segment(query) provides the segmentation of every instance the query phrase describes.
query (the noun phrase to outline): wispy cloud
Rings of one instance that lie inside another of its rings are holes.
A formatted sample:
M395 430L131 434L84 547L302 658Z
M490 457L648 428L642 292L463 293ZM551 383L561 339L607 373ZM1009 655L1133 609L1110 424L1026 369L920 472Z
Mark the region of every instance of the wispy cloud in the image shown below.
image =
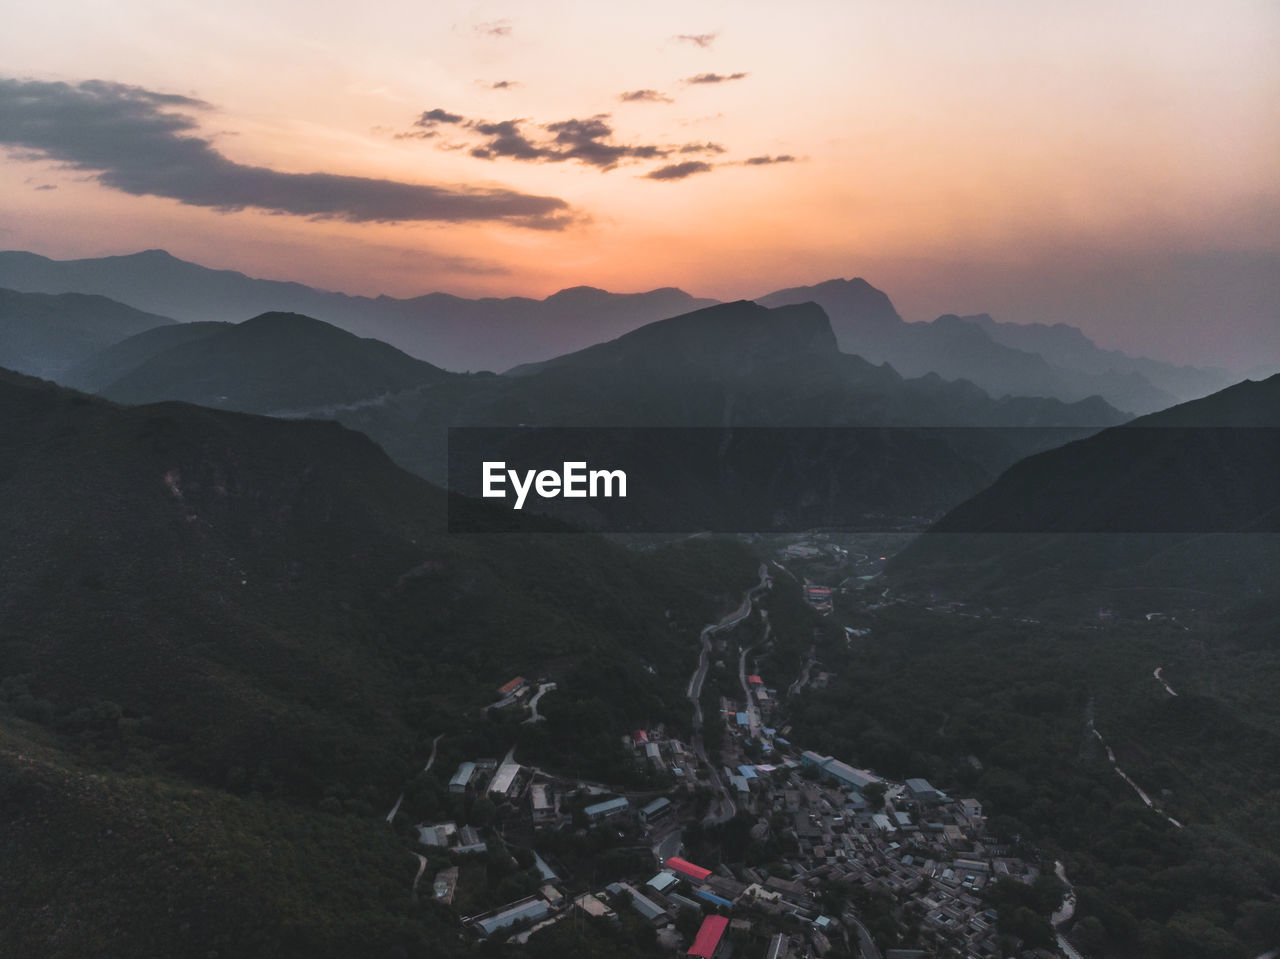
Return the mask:
M755 166L789 163L797 162L797 158L788 154L772 156L766 155L752 157L743 161L744 165Z
M681 180L693 175L711 171L713 167L709 164L701 161L687 161L661 167L646 174L646 178L662 181L668 181Z
M713 33L695 34L685 34L677 35L674 39L678 41L690 43L704 49L710 48L718 36L718 31Z
M683 82L696 85L707 84L718 84L742 79L747 77L749 73L743 72L736 72L731 74L703 73L685 79Z
M90 172L101 185L131 195L169 198L188 205L231 211L252 208L277 213L360 222L431 221L450 222L497 221L530 228L563 230L573 219L569 206L562 198L524 194L507 189L432 185L320 172L293 173L234 162L215 149L210 140L200 135L192 113L207 112L212 106L198 99L93 79L76 85L0 78L0 143L20 158L53 159L72 169ZM452 122L452 115L442 111L434 122Z
M509 20L505 19L492 21L476 24L474 28L476 32L486 36L499 37L509 37L512 33L512 27Z
M622 163L663 159L675 153L691 154L724 152L724 148L714 143L692 143L680 145L618 142L609 113L536 125L525 117L498 121L467 119L440 109L425 111L415 122L415 129L394 135L398 138L433 138L442 124L449 123L456 134L472 139L472 144L462 144L474 158L486 160L509 159L526 162L556 163L577 162L605 171L613 170ZM450 143L436 143L440 149L459 149L455 136Z
M675 101L668 96L655 90L649 89L642 89L622 93L618 95L618 99L623 102L650 102L671 103Z
M507 90L516 88L520 85L518 81L508 80L493 81L489 86L489 89L494 90Z

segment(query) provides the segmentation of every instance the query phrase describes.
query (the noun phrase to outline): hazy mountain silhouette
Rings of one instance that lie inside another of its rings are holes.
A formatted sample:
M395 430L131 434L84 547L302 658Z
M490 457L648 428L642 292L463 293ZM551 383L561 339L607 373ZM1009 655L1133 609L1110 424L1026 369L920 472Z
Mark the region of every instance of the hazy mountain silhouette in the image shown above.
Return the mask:
M145 312L101 296L72 293L53 295L0 289L0 365L32 375L53 379L62 379L71 367L97 351L138 332L174 322L168 317Z
M361 338L318 320L292 313L267 313L238 324L199 324L182 342L166 345L176 338L168 331L125 342L99 358L98 375L111 359L122 359L125 352L142 360L99 391L102 395L119 402L132 403L180 400L211 407L261 413L300 410L357 402L404 390L451 375L433 366L411 357L380 341ZM162 339L167 348L146 353Z
M1033 323L1023 324L998 322L985 313L963 318L981 327L998 343L1026 352L1038 354L1057 367L1099 377L1099 393L1120 398L1126 388L1146 390L1146 394L1138 393L1130 404L1116 403L1120 408L1142 412L1151 411L1218 391L1237 381L1238 377L1221 368L1181 366L1100 348L1079 329L1064 323L1048 324Z
M226 321L273 311L303 313L366 337L378 338L416 357L450 370L504 369L523 362L538 360L604 340L643 324L715 302L669 288L634 294L616 294L588 287L572 287L541 300L522 297L470 299L439 293L404 299L382 296L371 298L317 290L297 283L255 279L235 271L210 269L175 258L161 249L123 256L57 261L26 252L0 252L0 286L11 280L14 288L43 292L77 291L100 294L184 321Z
M993 395L1047 396L1072 401L1099 394L1118 408L1143 414L1226 386L1233 380L1226 371L1186 368L1099 349L1078 330L1069 326L1029 328L1013 324L996 324L989 316L960 317L950 313L929 323L907 323L900 318L887 296L857 277L784 290L761 297L757 302L770 306L809 301L820 303L830 316L841 349L876 362L888 362L907 377L934 372L948 379L968 379Z
M616 294L589 287L572 287L541 300L523 297L469 299L439 292L411 298L351 296L314 289L298 283L254 279L234 271L209 269L155 250L124 256L58 261L25 252L0 252L0 285L37 292L58 293L72 291L99 294L183 321L232 321L270 311L303 313L363 336L380 339L418 358L450 370L502 370L538 362L611 339L645 324L716 303L669 287L638 294ZM756 300L767 307L815 301L828 312L841 350L881 363L887 361L908 378L935 372L948 379L967 379L994 395L1046 396L1073 401L1100 394L1116 407L1141 414L1224 387L1232 380L1225 371L1176 366L1099 349L1076 328L996 323L988 317L944 317L932 323L904 323L885 294L862 279L840 280L776 291Z

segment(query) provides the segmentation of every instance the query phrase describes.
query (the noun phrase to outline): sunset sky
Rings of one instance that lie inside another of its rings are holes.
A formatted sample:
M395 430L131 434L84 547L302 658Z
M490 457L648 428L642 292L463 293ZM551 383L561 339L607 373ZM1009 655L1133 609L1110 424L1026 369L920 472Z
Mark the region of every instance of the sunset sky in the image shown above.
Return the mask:
M160 248L200 264L361 294L543 295L580 283L626 292L675 285L701 296L741 298L836 277L862 276L888 293L908 321L983 311L1007 321L1073 322L1106 346L1192 363L1280 364L1280 5L1273 0L1036 3L1014 0L955 2L650 2L646 4L311 2L176 4L154 0L10 5L0 43L0 246L64 259Z

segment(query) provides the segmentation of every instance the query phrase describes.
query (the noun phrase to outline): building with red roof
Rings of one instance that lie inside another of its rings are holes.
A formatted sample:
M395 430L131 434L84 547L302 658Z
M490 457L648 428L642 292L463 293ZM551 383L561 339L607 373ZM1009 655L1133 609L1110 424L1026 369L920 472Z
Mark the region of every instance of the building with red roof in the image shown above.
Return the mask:
M756 685L763 685L763 679L758 675L753 674L747 677L749 684Z
M499 693L505 696L510 695L525 685L527 681L522 677L517 676L497 689Z
M665 866L677 872L686 878L699 883L705 881L711 874L711 870L696 865L678 857L671 857L666 860Z
M696 936L693 944L686 955L703 959L712 959L729 923L729 919L723 916L712 915L705 918Z

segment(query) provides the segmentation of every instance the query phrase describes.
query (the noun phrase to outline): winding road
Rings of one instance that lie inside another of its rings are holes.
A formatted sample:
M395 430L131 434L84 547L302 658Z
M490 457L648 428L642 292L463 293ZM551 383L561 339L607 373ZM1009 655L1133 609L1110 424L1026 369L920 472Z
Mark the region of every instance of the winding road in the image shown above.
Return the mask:
M438 745L439 741L443 738L444 734L442 733L437 735L433 738L431 750L429 757L422 771L424 773L430 770L436 758ZM391 823L398 812L404 799L404 794L402 791L391 810L386 817L386 822Z
M702 734L703 720L700 698L708 667L711 647L711 636L723 630L733 628L751 615L754 598L769 587L768 567L761 563L759 570L760 582L745 593L739 608L720 621L704 627L700 635L700 650L698 664L687 685L686 696L693 704L693 732L691 744L699 760L708 770L713 785L721 797L704 818L704 823L712 825L725 822L736 816L736 805L731 793L722 780L719 772L710 762L707 756Z
M1112 749L1106 742L1099 731L1095 727L1094 734L1103 745L1116 773L1129 785L1148 807L1155 811L1178 829L1184 828L1180 822L1157 809L1153 801L1146 792L1133 781L1117 764L1116 758Z
M1067 892L1063 902L1051 917L1051 922L1059 949L1067 959L1082 959L1080 954L1065 938L1061 930L1074 916L1076 904L1076 898L1073 886L1067 876L1062 861L1055 861L1054 868L1055 873L1067 888Z
M546 692L556 689L556 683L551 682L540 684L537 691L528 704L532 715L521 722L528 724L533 724L540 721L545 717L541 717L538 712L538 702Z
M1153 675L1156 680L1161 683L1169 695L1176 697L1178 695L1170 685L1162 676L1163 667L1161 666L1154 670Z

